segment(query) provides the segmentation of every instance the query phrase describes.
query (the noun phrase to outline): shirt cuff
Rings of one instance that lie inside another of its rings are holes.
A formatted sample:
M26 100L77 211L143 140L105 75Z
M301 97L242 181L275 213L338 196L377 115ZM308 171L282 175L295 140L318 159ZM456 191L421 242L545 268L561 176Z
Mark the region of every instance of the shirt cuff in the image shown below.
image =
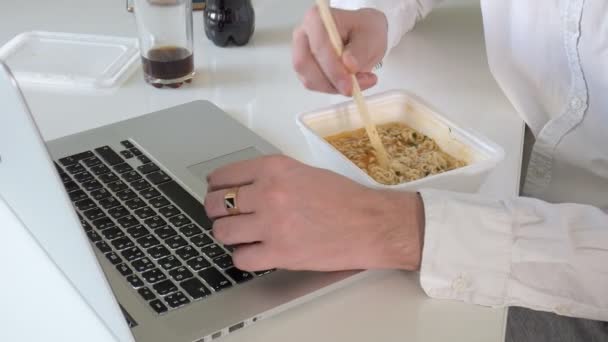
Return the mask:
M420 191L423 200L425 213L425 233L420 274L420 284L429 297L460 300L495 307L504 306L507 295L507 286L511 264L512 236L512 220L501 201L481 200L476 196L433 190Z

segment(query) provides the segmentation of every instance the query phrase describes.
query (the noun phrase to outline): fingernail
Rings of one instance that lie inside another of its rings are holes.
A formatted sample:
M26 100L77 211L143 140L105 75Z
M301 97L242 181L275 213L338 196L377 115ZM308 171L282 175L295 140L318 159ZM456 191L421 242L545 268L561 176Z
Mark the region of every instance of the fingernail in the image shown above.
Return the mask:
M339 82L338 80L338 89L341 93L346 95L347 94L350 92L350 85L348 81L344 80L340 80Z

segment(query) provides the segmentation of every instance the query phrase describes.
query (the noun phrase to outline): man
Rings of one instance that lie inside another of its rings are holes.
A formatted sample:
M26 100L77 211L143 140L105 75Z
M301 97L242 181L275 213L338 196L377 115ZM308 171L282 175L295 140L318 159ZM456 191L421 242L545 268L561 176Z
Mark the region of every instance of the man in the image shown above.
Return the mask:
M371 190L328 171L312 168L285 157L268 157L227 166L211 174L206 205L214 221L214 234L221 242L239 246L234 253L235 266L248 270L275 268L328 271L350 269L385 268L420 270L421 285L429 296L491 306L520 306L572 317L608 321L608 99L608 4L605 0L539 1L501 1L481 0L488 57L495 78L535 136L524 188L525 197L498 200L471 195L426 189L418 194ZM433 8L432 0L335 0L333 14L347 49L341 59L335 54L315 7L308 13L293 35L293 64L302 83L310 90L351 95L350 73L355 73L363 89L372 87L378 81L372 70L390 48ZM509 340L608 340L608 326L604 323L570 319L516 308L509 319ZM235 198L237 209L224 206L224 198ZM529 334L529 325L537 326L542 335Z

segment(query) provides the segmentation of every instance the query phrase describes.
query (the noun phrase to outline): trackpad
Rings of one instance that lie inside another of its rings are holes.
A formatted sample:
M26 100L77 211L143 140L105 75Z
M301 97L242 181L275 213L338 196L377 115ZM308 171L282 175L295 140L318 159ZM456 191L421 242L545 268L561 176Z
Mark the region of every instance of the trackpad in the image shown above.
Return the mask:
M204 182L206 182L207 175L213 171L218 168L238 161L252 159L264 155L254 147L250 147L245 149L218 157L198 164L187 167L190 172L199 179Z

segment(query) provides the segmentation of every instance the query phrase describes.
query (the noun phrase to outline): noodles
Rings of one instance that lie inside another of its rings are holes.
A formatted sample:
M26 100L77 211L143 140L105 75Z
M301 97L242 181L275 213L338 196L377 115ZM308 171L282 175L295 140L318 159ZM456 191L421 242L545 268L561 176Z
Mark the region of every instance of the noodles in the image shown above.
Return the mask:
M379 134L391 160L389 169L382 168L379 164L374 150L364 129L345 132L325 138L328 142L374 179L380 183L388 185L394 185L415 180L461 167L467 165L462 161L458 160L442 151L432 139L416 131L401 123L390 123L376 126Z

